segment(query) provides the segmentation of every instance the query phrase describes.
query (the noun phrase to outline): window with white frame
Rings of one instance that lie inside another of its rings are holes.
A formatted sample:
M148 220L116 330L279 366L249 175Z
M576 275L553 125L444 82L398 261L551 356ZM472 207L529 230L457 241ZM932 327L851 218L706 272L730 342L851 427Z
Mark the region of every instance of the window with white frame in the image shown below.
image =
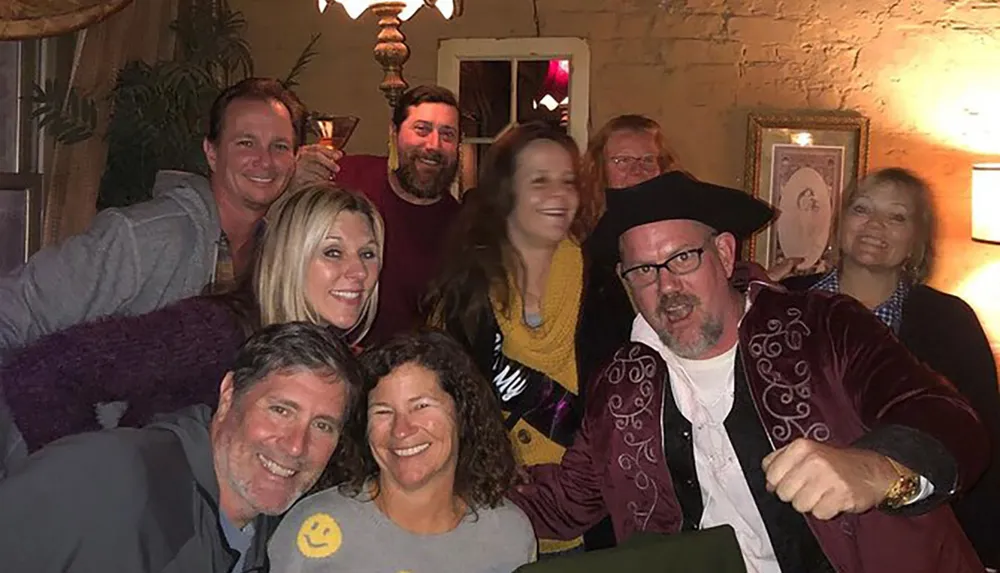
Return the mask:
M454 91L459 97L463 138L459 187L460 194L475 186L480 163L488 147L510 126L532 120L546 121L562 127L585 149L588 135L590 51L585 40L578 38L510 38L506 39L453 39L441 41L438 53L438 83Z

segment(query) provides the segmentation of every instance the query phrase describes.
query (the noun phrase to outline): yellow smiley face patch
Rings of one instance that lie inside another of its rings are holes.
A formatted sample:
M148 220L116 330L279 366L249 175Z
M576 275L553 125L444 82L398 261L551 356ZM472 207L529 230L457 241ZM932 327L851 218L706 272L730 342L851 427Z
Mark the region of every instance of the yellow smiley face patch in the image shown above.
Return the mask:
M330 515L323 513L316 513L305 519L300 527L296 539L296 545L302 555L308 558L326 558L335 553L342 544L342 533L338 524Z

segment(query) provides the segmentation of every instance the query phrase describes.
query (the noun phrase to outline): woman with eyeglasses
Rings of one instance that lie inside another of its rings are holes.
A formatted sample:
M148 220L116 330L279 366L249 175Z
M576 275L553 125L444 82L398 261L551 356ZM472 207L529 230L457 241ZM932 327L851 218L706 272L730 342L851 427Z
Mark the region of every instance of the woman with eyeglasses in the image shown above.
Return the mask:
M539 122L513 127L494 143L484 160L479 186L468 194L457 220L442 274L433 284L426 302L430 323L443 327L473 355L480 370L491 383L504 411L505 422L521 461L527 465L558 462L578 427L585 386L593 372L581 365L592 350L589 345L596 335L581 331L581 302L585 287L585 258L579 244L587 231L580 205L594 203L578 185L579 153L573 139L562 130ZM582 546L582 539L565 542L542 539L538 551L543 555L573 550Z
M605 211L606 194L642 183L668 171L678 169L678 158L668 146L660 126L657 122L643 115L628 114L617 116L608 121L591 139L582 160L580 186L588 199L580 204L581 218L588 232L594 229ZM588 267L587 292L583 303L586 331L595 333L594 350L583 359L589 372L598 369L622 343L628 340L635 312L627 294L614 270L614 258L601 253L590 240L582 246L592 264ZM590 545L609 545L594 538Z

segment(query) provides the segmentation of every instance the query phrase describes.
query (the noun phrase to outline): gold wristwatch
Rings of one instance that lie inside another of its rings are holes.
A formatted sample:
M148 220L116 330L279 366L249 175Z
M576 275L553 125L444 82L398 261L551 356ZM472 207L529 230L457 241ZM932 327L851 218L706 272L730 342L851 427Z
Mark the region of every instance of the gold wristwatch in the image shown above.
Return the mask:
M891 485L879 507L882 509L895 510L900 508L912 502L919 496L921 489L919 476L906 468L891 458L886 456L887 460L899 476L897 480Z

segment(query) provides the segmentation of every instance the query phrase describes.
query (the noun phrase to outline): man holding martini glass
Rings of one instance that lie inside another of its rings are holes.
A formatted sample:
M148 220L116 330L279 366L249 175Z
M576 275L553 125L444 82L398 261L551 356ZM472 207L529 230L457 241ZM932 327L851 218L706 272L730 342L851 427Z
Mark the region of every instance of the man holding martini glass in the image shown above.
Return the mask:
M460 208L450 190L457 174L460 137L458 101L450 90L437 86L418 86L403 93L393 111L390 130L391 142L398 158L398 165L390 165L389 158L369 155L344 156L342 150L354 128L344 129L346 135L338 137L338 123L327 118L316 118L321 134L321 143L302 147L298 155L294 179L296 183L332 179L345 188L363 193L373 201L385 220L386 233L378 315L364 344L376 344L421 322L418 305L430 281L437 273L445 233Z

